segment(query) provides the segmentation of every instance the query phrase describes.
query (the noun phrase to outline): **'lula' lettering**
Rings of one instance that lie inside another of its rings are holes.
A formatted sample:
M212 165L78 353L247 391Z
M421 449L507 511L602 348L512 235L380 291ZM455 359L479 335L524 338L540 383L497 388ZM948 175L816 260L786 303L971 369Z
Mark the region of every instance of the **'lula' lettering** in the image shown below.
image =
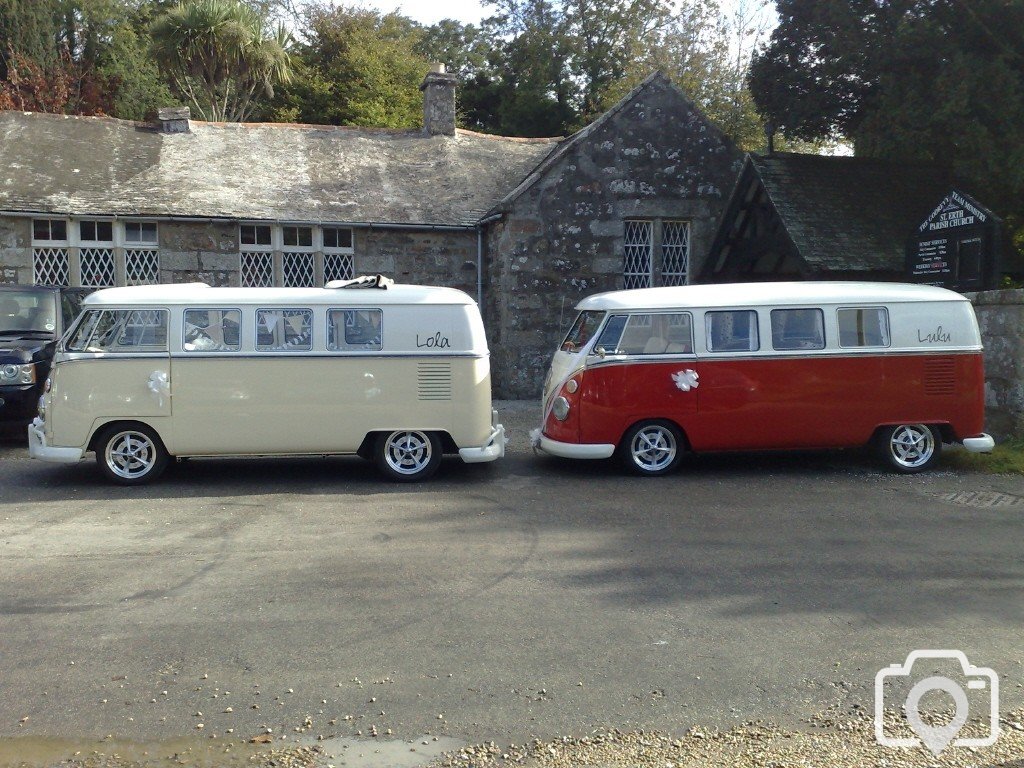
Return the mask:
M933 332L922 335L921 329L918 329L918 337L919 343L948 343L951 339L951 335L943 329L941 325Z
M450 348L450 342L448 338L442 336L440 332L436 332L433 336L429 336L421 342L419 335L416 336L416 344L417 348L437 348L439 349Z

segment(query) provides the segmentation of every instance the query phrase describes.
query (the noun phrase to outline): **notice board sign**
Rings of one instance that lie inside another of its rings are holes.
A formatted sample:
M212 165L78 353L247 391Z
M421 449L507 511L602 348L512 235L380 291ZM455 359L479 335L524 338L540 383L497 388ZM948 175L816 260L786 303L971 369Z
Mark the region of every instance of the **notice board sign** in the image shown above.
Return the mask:
M906 277L909 281L936 285L962 291L981 290L995 287L1000 273L999 256L999 219L966 194L953 190L937 206L911 237L907 245Z

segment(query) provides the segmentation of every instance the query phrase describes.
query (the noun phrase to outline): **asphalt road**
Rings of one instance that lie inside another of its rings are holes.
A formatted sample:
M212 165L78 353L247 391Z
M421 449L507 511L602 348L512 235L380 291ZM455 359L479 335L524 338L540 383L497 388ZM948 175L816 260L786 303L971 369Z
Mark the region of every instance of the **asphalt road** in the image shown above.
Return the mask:
M194 735L294 734L308 715L313 724L303 735L366 736L371 728L406 740L431 735L505 742L584 732L599 725L680 730L764 717L789 727L832 706L871 708L874 673L917 648L958 648L1000 675L1004 710L1022 705L1021 637L1024 624L1024 479L938 471L914 478L890 475L860 453L719 456L688 459L679 475L656 479L628 478L613 465L532 457L524 437L537 408L532 404L505 404L504 417L513 434L508 456L497 464L470 466L448 459L434 481L414 486L387 484L361 459L196 460L174 467L155 485L129 490L105 484L91 461L71 468L32 462L17 438L0 445L0 753L13 737L164 739Z

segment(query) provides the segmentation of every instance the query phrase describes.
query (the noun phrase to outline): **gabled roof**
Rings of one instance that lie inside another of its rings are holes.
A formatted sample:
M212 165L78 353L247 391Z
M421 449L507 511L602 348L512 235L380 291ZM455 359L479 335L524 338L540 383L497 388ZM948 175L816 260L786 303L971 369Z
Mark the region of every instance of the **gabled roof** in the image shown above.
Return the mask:
M127 215L350 223L472 226L558 146L560 139L511 139L458 130L455 136L429 136L421 132L306 125L190 123L191 133L162 133L147 124L109 118L75 117L0 111L0 210L58 214Z
M637 99L645 91L655 85L669 88L693 111L701 115L707 130L715 135L725 145L732 148L732 143L716 125L702 115L700 111L681 89L677 86L661 70L655 70L607 111L603 113L592 122L571 136L561 141L557 148L542 159L538 166L513 189L493 206L489 214L507 210L508 206L540 180L567 155L575 148L592 137Z
M906 241L954 184L950 170L929 164L901 163L870 158L828 156L788 153L774 153L769 155L750 154L747 161L762 184L800 256L813 271L849 272L854 271L903 270Z

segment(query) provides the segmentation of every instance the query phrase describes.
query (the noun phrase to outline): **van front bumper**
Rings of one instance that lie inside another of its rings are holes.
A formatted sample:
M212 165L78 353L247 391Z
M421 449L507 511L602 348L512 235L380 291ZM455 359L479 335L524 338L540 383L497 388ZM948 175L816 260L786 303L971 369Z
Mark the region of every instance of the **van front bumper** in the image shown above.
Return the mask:
M462 448L458 451L462 460L467 463L480 463L493 461L504 456L505 446L507 442L503 425L499 424L493 424L491 433L487 442L481 447Z
M29 454L33 458L54 463L78 463L82 458L85 452L79 448L47 446L43 421L37 416L28 427Z
M544 435L541 428L536 428L530 432L531 442L534 448L550 455L567 458L580 459L609 459L614 453L617 446L609 444L586 444L566 443L553 440Z
M963 439L962 444L967 451L975 453L988 453L992 451L995 445L994 440L989 434L983 434L982 435Z

